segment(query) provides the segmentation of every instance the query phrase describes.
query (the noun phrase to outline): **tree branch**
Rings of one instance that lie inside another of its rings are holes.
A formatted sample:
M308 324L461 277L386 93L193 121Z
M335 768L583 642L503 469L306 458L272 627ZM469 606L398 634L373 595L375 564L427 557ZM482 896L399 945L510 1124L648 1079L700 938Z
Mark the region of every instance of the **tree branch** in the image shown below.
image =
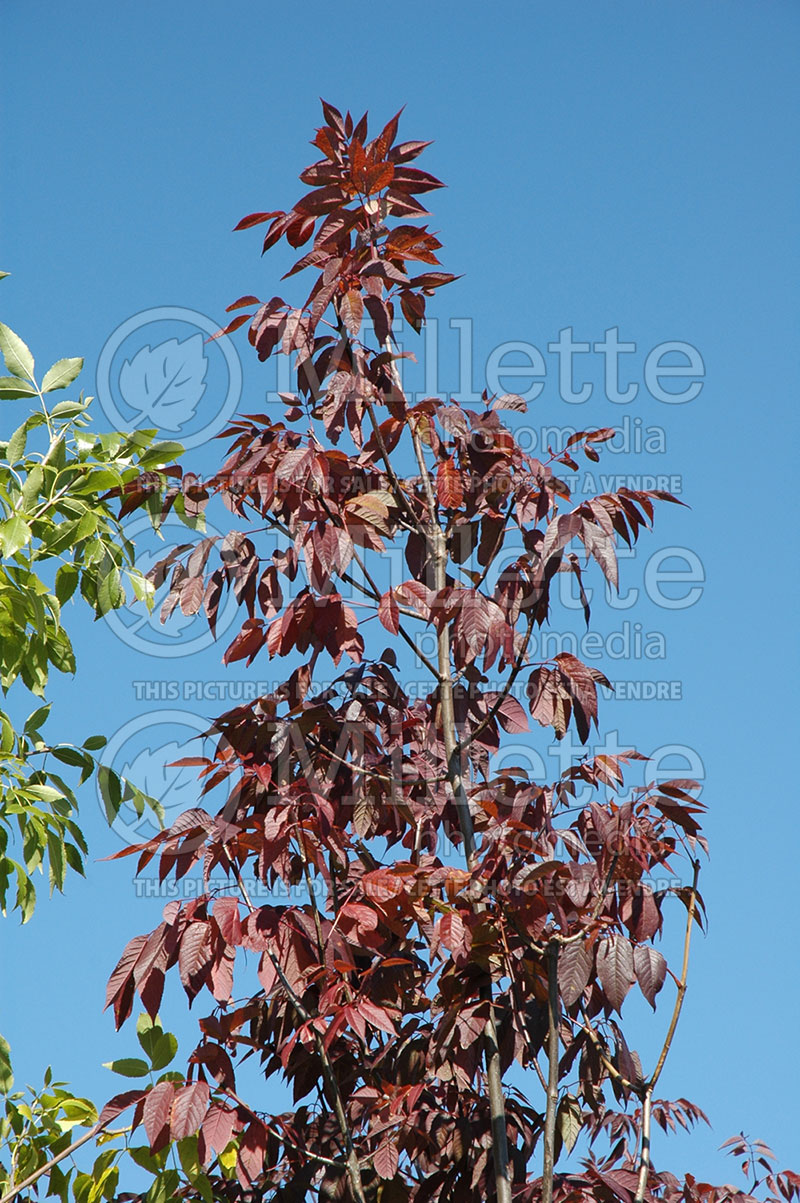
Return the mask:
M265 1122L265 1128L278 1138L281 1142L302 1155L322 1164L341 1171L341 1163L306 1148L298 1145L292 1141L286 1135L275 1128L270 1124Z
M419 648L412 638L398 622L398 632L403 639L436 680L440 678L435 666ZM375 600L380 600L381 594L369 573L363 560L353 547L353 557L359 565L368 583L373 588ZM404 607L404 613L409 613L415 617L423 617L412 611L407 611Z
M389 453L384 442L371 400L367 399L366 406L373 428L378 446L390 483L390 490L401 508L405 511L417 532L425 534L418 517L414 513L407 499L389 458ZM399 385L399 377L396 367L392 362L392 372L395 383Z
M693 879L689 904L687 910L687 924L684 942L683 961L677 996L671 1020L658 1061L649 1081L649 1086L652 1090L658 1081L671 1046L681 1011L687 987L688 969L692 929L696 907L697 893L697 888L700 866L699 861L694 860L693 865Z
M623 1087L630 1090L635 1094L641 1097L642 1087L631 1082L615 1067L606 1054L605 1048L595 1029L589 1022L584 1008L584 1022L580 1025L582 1029L589 1037L598 1053L605 1068L611 1076Z
M437 641L442 725L448 776L456 805L468 868L473 871L478 863L473 822L462 774L460 749L457 739L454 705L449 622L441 625ZM511 1203L511 1182L502 1073L494 1009L491 977L487 975L487 980L481 988L481 996L488 1004L489 1012L484 1035L484 1052L490 1107L495 1182L498 1203ZM412 426L411 433L428 505L430 523L426 536L433 557L434 587L438 593L446 587L447 548L444 533L438 520L434 494L418 433ZM475 910L485 910L485 903L477 902Z
M541 1199L543 1203L552 1203L555 1156L555 1139L558 1098L559 1025L560 1015L557 972L558 968L559 945L557 941L551 941L547 951L548 961L548 1039L547 1046L548 1074L543 1159L542 1190Z
M677 995L671 1019L655 1069L646 1084L642 1096L642 1112L641 1145L638 1182L634 1203L643 1203L650 1166L650 1144L651 1106L653 1091L662 1071L670 1049L682 1008L687 986L690 947L697 895L697 888L700 866L699 861L693 859L693 877L690 899L687 909L687 923L684 944L682 968L677 990Z
M55 1156L0 1198L0 1203L9 1203L19 1194L35 1183L63 1160L71 1155L91 1139L103 1132L117 1115L101 1123L97 1123L81 1137Z
M652 1089L649 1085L645 1090L642 1100L642 1112L640 1142L639 1174L635 1199L635 1203L643 1203L650 1164L651 1103L652 1099Z

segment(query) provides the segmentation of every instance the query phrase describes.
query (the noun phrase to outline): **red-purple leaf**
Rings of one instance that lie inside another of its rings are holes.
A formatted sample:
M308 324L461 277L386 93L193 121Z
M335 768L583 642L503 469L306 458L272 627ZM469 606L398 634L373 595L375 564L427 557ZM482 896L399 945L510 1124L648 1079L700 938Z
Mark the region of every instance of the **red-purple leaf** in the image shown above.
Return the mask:
M589 982L593 965L593 951L586 941L578 940L562 948L558 962L558 982L561 995L565 1007L570 1008L582 995Z
M530 728L526 713L521 704L513 695L509 694L501 701L497 714L497 719L504 730L510 734L519 734L528 732ZM497 703L498 693L487 692L484 696L488 704L492 707Z
M391 589L382 595L378 607L378 617L384 627L393 635L397 635L399 628L399 608Z
M213 915L226 942L233 947L241 944L241 925L239 911L239 899L229 896L222 896L215 899L213 906Z
M151 1152L155 1152L166 1145L170 1138L170 1130L169 1126L172 1104L175 1094L175 1086L171 1081L156 1083L145 1099L142 1118L150 1146Z
M491 410L498 410L505 409L523 413L527 412L527 403L521 396L514 394L504 394L500 396L495 397L491 404Z
M237 300L226 307L226 312L231 312L239 308L247 307L253 305L260 305L261 303L260 299L250 294L247 294L237 299Z
M171 1108L170 1133L173 1140L179 1140L197 1132L206 1113L209 1099L209 1088L206 1082L198 1082L177 1088Z
M464 496L460 473L452 459L449 458L440 462L437 473L437 494L440 505L446 508L457 508L461 506Z
M98 1124L106 1124L121 1114L131 1106L144 1098L146 1092L139 1090L131 1090L119 1094L115 1096L105 1104L98 1117Z
M234 231L247 229L271 219L284 216L283 211L275 211L271 212L258 212L248 215L240 220L234 228Z
M664 983L667 967L667 962L661 953L648 944L637 944L633 950L633 960L636 977L643 994L655 1011L656 1005L655 1000Z
M208 1148L212 1149L218 1153L223 1152L232 1138L236 1125L236 1115L234 1111L212 1104L207 1113L202 1125L202 1134Z
M381 1179L389 1180L394 1178L398 1170L399 1157L396 1143L390 1138L385 1139L374 1154L373 1163L376 1171Z
M599 943L597 951L597 968L599 979L609 1003L615 1010L620 1011L623 1002L636 978L631 943L627 938L615 933Z
M342 298L339 309L340 316L346 328L353 337L357 337L360 330L363 318L364 302L359 291L351 289Z

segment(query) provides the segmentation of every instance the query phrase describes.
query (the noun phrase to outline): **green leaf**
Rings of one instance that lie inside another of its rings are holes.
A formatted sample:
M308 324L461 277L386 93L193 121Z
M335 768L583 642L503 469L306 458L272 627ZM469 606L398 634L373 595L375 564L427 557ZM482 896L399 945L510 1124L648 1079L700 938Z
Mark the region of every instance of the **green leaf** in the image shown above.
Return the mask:
M148 610L152 611L154 603L155 591L153 584L136 569L129 569L128 575L136 600L143 602L147 605Z
M34 371L34 359L28 347L17 334L4 324L0 322L0 350L3 354L8 370L13 376L32 380Z
M46 785L38 784L27 784L24 789L25 795L50 803L60 800L63 796L62 791Z
M134 1163L152 1174L157 1174L163 1166L163 1156L167 1151L166 1149L161 1151L161 1157L152 1155L147 1146L128 1147L128 1153Z
M75 767L85 768L87 760L91 763L91 757L76 748L65 745L51 748L52 755L62 763Z
M157 1083L169 1081L181 1085L185 1083L185 1071L168 1071L158 1076Z
M101 1197L109 1201L115 1197L119 1175L119 1169L115 1166L102 1170L98 1175L96 1164L92 1172L93 1184L87 1198L87 1203L96 1203Z
M36 463L30 470L22 488L22 499L25 509L28 510L35 508L34 502L37 502L42 488L44 477L44 471L41 464Z
M17 872L17 889L15 907L21 911L21 920L23 924L27 922L34 912L36 900L36 892L32 880L18 867Z
M124 483L123 475L112 468L102 467L93 468L87 472L80 479L75 481L71 494L85 495L92 493L99 494L119 486Z
M29 734L33 732L38 732L41 727L48 717L51 707L51 702L38 708L27 719L24 726L24 733Z
M174 514L190 529L204 533L206 529L206 520L204 511L192 514L187 513L185 506L185 500L183 494L179 493L175 499L174 506Z
M166 441L156 443L139 455L139 467L144 468L155 468L166 465L183 454L184 449L181 443L174 441Z
M180 1176L177 1170L167 1169L159 1174L152 1183L144 1197L145 1203L167 1203L177 1192L180 1182Z
M66 358L58 361L47 371L42 382L42 392L48 392L68 387L77 377L83 369L84 360L80 358Z
M187 1178L199 1193L205 1203L213 1203L213 1194L210 1183L203 1172L198 1153L198 1137L194 1135L177 1142L178 1153L181 1165Z
M63 605L72 596L78 583L79 577L79 569L73 564L64 564L57 570L55 581L55 593L59 603Z
M118 775L105 765L99 765L97 771L97 778L107 818L109 825L113 824L121 804L121 784Z
M49 873L52 893L53 886L63 892L66 870L63 842L53 832L49 832L47 838L49 858Z
M64 1115L64 1119L59 1120L59 1127L65 1132L78 1125L89 1127L97 1123L97 1110L93 1103L89 1100L81 1098L70 1097L65 1099L61 1105Z
M13 1086L14 1080L10 1055L10 1047L6 1039L0 1034L0 1093L5 1094L9 1093Z
M65 1174L57 1164L50 1172L48 1184L47 1197L56 1197L63 1203L68 1203L69 1195L69 1182L72 1171L71 1169Z
M61 671L67 673L74 673L76 669L76 663L73 648L64 628L60 628L51 634L47 649L49 660Z
M75 401L67 400L59 403L54 406L51 412L51 417L57 419L74 417L84 411L85 405Z
M161 1025L160 1019L157 1015L154 1020L147 1012L142 1012L138 1015L136 1025L137 1037L141 1046L148 1055L154 1039L163 1034L163 1029Z
M87 508L80 519L75 539L78 542L88 537L96 531L98 523L97 516L89 509ZM81 505L86 504L82 502Z
M5 713L0 712L0 753L6 755L12 751L15 741L15 734L14 729L8 717Z
M218 1156L219 1163L226 1177L232 1178L234 1173L238 1156L238 1152L235 1141L231 1141L226 1148Z
M96 608L98 616L102 616L112 609L116 609L125 602L125 594L120 582L120 571L114 567L110 572L105 575L100 583L97 594L97 604Z
M149 1072L149 1066L142 1058L124 1058L107 1063L103 1063L105 1067L122 1076L133 1078L146 1076Z
M31 535L31 528L25 520L18 513L0 523L0 549L5 557L11 557L29 542Z
M6 456L9 465L16 463L24 454L27 437L28 425L27 419L12 435L8 442Z
M161 1033L156 1039L149 1055L151 1059L152 1068L155 1072L164 1069L174 1058L178 1049L178 1040L172 1033Z
M33 397L37 395L35 388L30 384L25 381L13 376L0 377L0 399L9 400Z
M83 862L79 851L74 845L67 843L65 847L66 860L70 867L81 876L85 876Z
M90 751L94 751L99 750L106 746L108 741L106 737L101 735L94 735L83 741L82 747Z
M88 1197L93 1185L93 1179L90 1174L83 1172L79 1172L76 1176L73 1185L73 1195L76 1203L87 1203Z

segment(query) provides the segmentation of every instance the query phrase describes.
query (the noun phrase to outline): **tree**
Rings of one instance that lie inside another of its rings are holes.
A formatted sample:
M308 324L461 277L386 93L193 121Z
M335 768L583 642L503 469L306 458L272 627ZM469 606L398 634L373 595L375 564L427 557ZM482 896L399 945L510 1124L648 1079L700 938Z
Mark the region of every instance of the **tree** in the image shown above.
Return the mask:
M155 443L155 430L97 435L89 427L88 413L91 397L60 401L50 407L50 393L72 386L84 366L81 358L61 359L36 384L34 359L26 343L7 326L0 322L0 347L9 375L0 378L0 400L38 403L0 448L0 684L5 695L18 679L40 703L17 733L11 716L0 710L2 733L0 769L0 907L5 914L10 883L16 886L14 906L25 923L34 911L36 894L31 873L47 864L51 889L63 889L68 868L82 874L86 844L75 818L77 806L74 790L61 779L61 764L81 770L80 785L98 768L93 753L106 745L104 737L92 736L79 748L63 744L50 746L41 735L51 707L43 701L51 665L63 673L75 673L76 665L71 640L62 620L62 609L77 590L98 617L126 603L124 578L140 601L152 595L151 585L134 566L134 552L114 512L109 492L153 469L163 470L180 448L176 443ZM125 799L142 811L149 800L129 783L123 786L110 769L101 769L101 780L110 822ZM22 862L7 855L15 827L22 850Z
M298 381L283 417L248 413L230 424L230 451L216 475L193 488L197 507L219 498L240 522L227 536L171 553L151 574L155 586L172 577L164 613L205 611L212 630L225 591L233 591L246 616L223 661L286 660L285 679L272 693L218 716L208 753L182 761L199 768L199 804L154 838L116 855L138 854L138 872L157 859L160 879L202 873L203 891L168 903L158 928L130 940L110 978L107 999L120 1027L141 999L140 1035L156 1025L167 973L176 969L190 1002L206 990L214 1000L186 1069L118 1097L111 1111L132 1107L131 1132L147 1137L136 1158L155 1175L147 1203L169 1198L399 1200L676 1200L718 1202L737 1192L656 1169L650 1158L651 1125L689 1127L704 1117L694 1104L654 1097L686 989L690 937L704 910L698 887L703 805L691 780L624 787L623 774L641 755L588 755L549 785L531 781L522 769L493 767L504 736L528 734L531 720L562 738L571 724L588 745L604 675L566 652L538 664L529 657L532 633L549 619L555 575L572 573L580 590L589 559L616 586L616 542L635 543L668 493L623 490L574 505L558 470L582 455L595 462L612 429L580 432L541 461L520 450L509 414L525 410L521 397L485 395L477 412L433 396L413 406L403 392L393 331L398 311L419 331L430 295L454 278L442 269L419 195L441 185L413 164L428 143L397 142L398 116L370 141L366 123L323 103L324 123L313 140L322 157L300 174L308 190L290 210L253 213L237 229L269 223L263 246L307 247L287 276L310 268L315 280L302 306L242 296L225 334L245 324L259 359L290 355ZM654 1005L668 977L676 990L660 1057L646 1069L630 1045L619 1012L634 986ZM281 1074L294 1091L294 1110L273 1115L265 1097L241 1097L236 1061L257 1057L266 1080ZM764 1193L790 1201L800 1190L800 1176L774 1173L768 1150L737 1141ZM670 894L686 908L685 952L677 973L656 947ZM182 494L174 484L161 496L148 475L120 486L123 514L145 504L164 515ZM683 858L690 883L654 891L646 879ZM391 580L386 550L401 548L407 579ZM435 630L436 658L421 652L413 632ZM406 686L412 664L429 682L419 699ZM516 1060L533 1098L508 1082ZM555 1170L582 1137L583 1160ZM201 804L216 789L226 796L215 814ZM184 1178L165 1160L176 1144ZM262 905L252 883L276 895ZM594 800L575 805L585 787ZM319 682L330 664L334 683Z
M74 674L76 662L64 612L74 593L83 598L98 618L126 602L125 580L139 600L151 598L152 586L134 566L134 549L124 534L109 492L153 469L166 472L180 445L155 442L155 430L98 435L89 424L90 397L53 402L52 393L71 387L84 367L82 358L58 360L36 383L34 358L23 339L0 322L0 348L8 375L0 377L0 400L5 410L15 400L36 406L0 447L0 682L4 695L24 687L34 698L35 709L20 723L11 711L0 710L0 909L18 911L23 924L32 917L36 902L34 875L47 873L50 890L63 892L69 870L83 875L87 843L78 819L78 789L96 773L110 824L124 801L141 813L147 805L161 816L161 806L99 760L107 740L101 735L89 735L79 747L44 734L52 706L44 699L51 668ZM90 1100L76 1096L48 1070L42 1091L15 1092L9 1043L0 1035L0 1094L5 1096L4 1114L0 1118L0 1197L57 1159L49 1179L50 1193L65 1193L70 1179L57 1168L59 1159L97 1133L98 1110ZM117 1149L101 1154L87 1179L103 1193L115 1184ZM71 1133L82 1125L90 1133L74 1143Z

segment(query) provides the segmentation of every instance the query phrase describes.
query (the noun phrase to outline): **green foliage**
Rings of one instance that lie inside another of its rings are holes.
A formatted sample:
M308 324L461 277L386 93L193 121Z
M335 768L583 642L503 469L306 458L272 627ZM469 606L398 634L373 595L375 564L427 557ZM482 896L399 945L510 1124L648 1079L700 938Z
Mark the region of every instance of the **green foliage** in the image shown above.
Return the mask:
M134 566L134 551L114 510L120 490L147 471L153 483L146 504L156 526L160 525L163 476L158 472L182 451L178 443L155 442L155 431L97 434L89 428L90 397L51 402L50 393L71 387L84 365L80 358L60 359L36 383L34 358L23 339L0 322L0 348L8 375L0 376L0 405L23 401L34 407L0 447L0 686L4 694L24 686L37 702L22 724L0 708L0 907L5 915L11 898L25 923L35 910L34 873L47 873L51 890L63 891L68 869L83 873L86 840L79 825L76 791L95 774L110 825L123 804L129 801L139 815L149 806L162 821L162 807L100 761L107 739L101 735L88 736L81 745L50 741L43 733L52 706L43 699L51 668L70 674L77 668L71 641L63 620L63 609L74 596L87 602L98 619L133 597L152 605L152 586ZM37 1174L49 1195L67 1203L99 1203L117 1196L120 1159L128 1155L151 1174L150 1203L165 1203L174 1196L182 1174L167 1165L168 1148L153 1156L145 1149L128 1149L127 1099L112 1111L119 1125L112 1128L89 1100L75 1096L47 1070L42 1090L15 1091L9 1043L0 1035L0 1199ZM122 1057L108 1066L125 1078L183 1081L182 1075L165 1070L177 1053L177 1039L144 1014L136 1030L145 1057ZM199 1166L196 1137L178 1150L184 1178L210 1203L210 1187ZM94 1137L95 1161L83 1168L75 1161L74 1152ZM196 516L186 516L187 526L198 526ZM74 1128L88 1129L76 1140Z
M76 1127L92 1127L98 1120L97 1110L91 1101L74 1096L66 1087L65 1083L52 1081L52 1071L47 1069L42 1090L36 1091L31 1087L5 1095L3 1112L0 1116L0 1196L5 1194L11 1184L23 1181L72 1144L75 1139L73 1131ZM64 1172L57 1167L51 1172L50 1192L66 1203L73 1169Z
M46 866L51 890L63 891L68 868L82 875L87 845L77 819L78 805L75 790L61 775L61 765L79 770L77 785L83 785L96 771L109 823L113 822L122 803L130 801L140 815L148 805L161 819L162 805L97 760L92 751L105 747L105 737L91 736L80 748L68 743L47 744L40 733L49 713L50 705L39 706L26 720L21 731L16 731L8 715L0 710L0 907L5 915L12 885L16 887L14 906L26 923L35 908L36 894L32 874ZM20 847L20 860L8 854L12 842Z
M125 604L129 595L152 605L152 586L134 566L134 550L114 512L114 493L145 471L157 471L175 458L177 444L155 442L155 431L97 434L89 428L89 397L50 403L50 394L73 385L83 366L82 358L62 358L45 372L40 386L36 383L34 357L22 338L0 322L0 347L8 374L0 377L0 402L39 402L0 448L0 686L5 694L18 681L42 700L51 669L72 674L76 667L72 642L62 620L62 609L76 593L88 603L97 618ZM32 874L47 871L51 891L63 889L68 868L82 874L86 844L78 823L75 790L62 776L62 765L77 771L80 786L96 771L109 824L123 803L129 800L140 815L148 804L160 815L160 806L91 755L105 745L103 737L91 736L81 747L48 741L41 732L50 708L46 703L32 712L19 732L7 712L0 710L0 909L6 914L10 896L24 923L34 911L36 895ZM155 487L152 501L159 502L160 490Z
M137 1035L139 1042L149 1061L151 1069L158 1072L172 1062L177 1052L177 1039L170 1033L165 1033L162 1028L159 1019L151 1020L147 1013L142 1013L137 1022Z
M0 1198L59 1156L63 1159L47 1171L47 1194L65 1203L95 1203L116 1198L121 1164L127 1157L153 1177L147 1196L151 1203L164 1203L175 1195L182 1175L169 1164L171 1145L154 1154L144 1147L130 1145L130 1116L121 1115L112 1127L101 1118L95 1137L98 1152L90 1166L82 1168L65 1152L76 1144L75 1128L82 1127L91 1130L83 1135L88 1138L98 1122L98 1111L91 1101L71 1095L64 1082L54 1082L48 1068L42 1089L10 1092L10 1086L3 1088L2 1067L9 1048L0 1036L0 1092L5 1093L4 1108L0 1118ZM154 1076L177 1054L177 1039L162 1029L159 1019L142 1014L137 1025L138 1039L148 1059L128 1058L108 1063L108 1067L124 1077L150 1077L151 1084L171 1077L183 1081L182 1074ZM212 1203L211 1188L199 1162L196 1136L181 1141L176 1150L183 1170L183 1179L193 1185L206 1203Z

